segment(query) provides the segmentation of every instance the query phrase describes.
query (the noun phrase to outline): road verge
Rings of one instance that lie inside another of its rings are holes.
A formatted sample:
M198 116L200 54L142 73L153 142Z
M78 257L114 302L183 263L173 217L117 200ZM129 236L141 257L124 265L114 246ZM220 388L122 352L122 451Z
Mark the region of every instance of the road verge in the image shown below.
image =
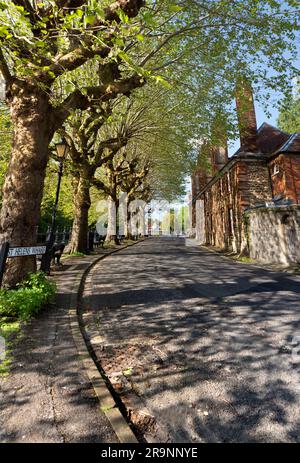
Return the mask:
M70 304L69 315L72 335L78 352L79 357L85 369L87 375L92 385L95 394L99 402L101 412L105 414L118 438L121 443L139 443L128 422L125 418L120 409L120 405L117 401L111 390L104 373L100 371L96 364L86 338L83 323L80 314L80 305L85 285L86 279L89 273L97 263L109 256L120 251L143 241L139 240L138 242L132 243L110 251L100 256L95 256L95 258L81 274L77 276L74 285L78 290L72 294Z

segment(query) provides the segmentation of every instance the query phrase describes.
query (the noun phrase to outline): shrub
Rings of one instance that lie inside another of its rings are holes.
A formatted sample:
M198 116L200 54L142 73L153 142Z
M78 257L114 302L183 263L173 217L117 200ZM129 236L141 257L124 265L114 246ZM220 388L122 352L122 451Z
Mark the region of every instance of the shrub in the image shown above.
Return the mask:
M37 314L44 304L50 302L55 293L56 289L55 284L48 280L43 272L29 274L28 279L18 285L16 289L8 290L4 289L0 290L0 317L6 316L11 317L17 317L23 320L29 319L33 315Z

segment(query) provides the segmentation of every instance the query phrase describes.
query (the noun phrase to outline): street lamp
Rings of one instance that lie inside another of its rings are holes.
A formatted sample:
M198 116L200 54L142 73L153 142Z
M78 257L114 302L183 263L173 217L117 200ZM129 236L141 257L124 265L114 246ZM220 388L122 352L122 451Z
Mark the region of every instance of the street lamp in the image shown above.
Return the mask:
M60 160L64 160L64 159L67 155L69 150L69 146L64 137L63 139L59 142L55 144L56 151L57 155Z
M56 223L57 211L62 175L63 175L63 163L68 153L70 148L64 137L62 140L55 145L57 155L59 162L58 179L56 193L55 201L52 214L52 218L50 234L47 240L47 252L43 256L41 264L41 270L46 273L50 272L51 261L52 257L52 250L55 240Z

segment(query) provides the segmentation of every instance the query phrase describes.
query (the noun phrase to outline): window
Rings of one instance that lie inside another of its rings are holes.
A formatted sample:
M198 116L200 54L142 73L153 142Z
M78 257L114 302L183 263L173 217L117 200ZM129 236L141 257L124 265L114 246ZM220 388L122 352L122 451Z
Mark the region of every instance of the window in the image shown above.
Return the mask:
M272 168L272 175L277 175L280 171L280 169L279 164L277 164L275 163Z

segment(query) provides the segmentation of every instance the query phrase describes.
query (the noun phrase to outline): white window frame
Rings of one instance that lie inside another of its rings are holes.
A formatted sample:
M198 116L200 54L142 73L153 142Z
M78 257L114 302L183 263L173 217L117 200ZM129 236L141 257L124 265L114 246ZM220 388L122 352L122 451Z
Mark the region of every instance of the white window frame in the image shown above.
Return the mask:
M280 167L279 164L275 163L272 167L272 174L273 176L278 175L280 171Z

